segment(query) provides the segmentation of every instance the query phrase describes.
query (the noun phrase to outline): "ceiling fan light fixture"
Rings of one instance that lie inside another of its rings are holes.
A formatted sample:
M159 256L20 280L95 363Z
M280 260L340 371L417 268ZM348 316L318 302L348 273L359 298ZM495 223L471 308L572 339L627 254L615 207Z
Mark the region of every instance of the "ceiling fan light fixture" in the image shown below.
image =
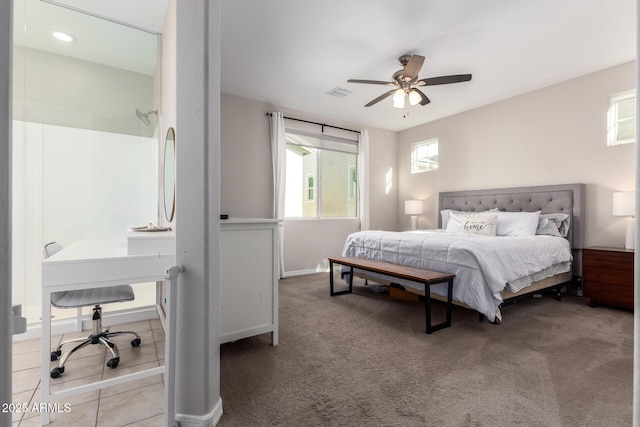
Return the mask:
M422 99L418 92L415 90L411 90L408 95L410 105L413 106L417 105L421 100Z
M405 92L402 88L398 88L395 92L393 96L393 107L401 109L405 107Z
M366 104L365 107L369 107L389 97L393 98L393 107L403 109L413 106L420 105L425 106L431 102L427 95L417 88L463 82L471 80L472 74L463 74L449 75L419 79L419 73L423 65L425 58L420 55L403 55L399 58L399 62L403 69L396 71L392 76L391 81L355 79L349 79L348 82L353 83L358 83L390 86L397 88L389 90ZM407 110L405 117L409 114Z

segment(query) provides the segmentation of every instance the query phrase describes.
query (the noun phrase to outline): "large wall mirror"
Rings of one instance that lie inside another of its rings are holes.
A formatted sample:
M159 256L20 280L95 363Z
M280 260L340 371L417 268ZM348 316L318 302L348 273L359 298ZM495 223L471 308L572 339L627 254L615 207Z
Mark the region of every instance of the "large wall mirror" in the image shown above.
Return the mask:
M169 222L173 221L175 210L175 132L173 128L169 128L166 135L164 147L163 178L162 182L163 186L164 210L166 218Z

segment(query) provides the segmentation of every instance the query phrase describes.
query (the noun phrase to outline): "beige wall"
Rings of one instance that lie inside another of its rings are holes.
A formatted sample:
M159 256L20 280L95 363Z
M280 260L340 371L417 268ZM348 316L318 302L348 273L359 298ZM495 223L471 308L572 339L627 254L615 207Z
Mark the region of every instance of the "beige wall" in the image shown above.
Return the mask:
M147 75L34 49L26 48L15 45L13 69L15 79L13 107L14 119L31 122L149 137L154 135L156 120L155 116L150 117L151 125L146 125L136 117L136 107L144 112L156 109L154 76Z
M325 117L223 93L221 97L221 212L234 217L273 217L273 185L271 153L267 112L279 111L288 116L356 130L368 129L370 140L370 186L371 228L392 230L396 228L398 192L396 163L397 153L396 132L367 127L347 121ZM353 220L306 220L285 221L285 270L289 272L313 269L322 264L327 256L340 254L347 234L358 229ZM394 180L390 190L386 191L388 171ZM327 133L332 132L337 136L344 136L340 132L325 128ZM316 125L304 129L319 130Z
M409 217L403 214L403 201L415 198L425 200L425 212L419 219L419 228L437 228L437 198L440 191L569 183L586 183L586 245L624 246L624 219L611 215L612 192L633 190L635 173L634 158L636 144L608 147L606 143L606 119L610 95L635 88L634 63L628 63L398 133L370 127L370 204L372 229L401 230L410 228ZM235 217L272 217L272 169L267 112L280 111L289 116L358 130L365 127L354 123L315 115L223 93L221 99L221 211ZM289 272L322 268L326 256L340 252L347 234L359 228L353 221L333 222L303 219L285 221L285 270ZM415 175L410 174L410 148L412 143L433 138L439 138L440 170Z
M635 88L635 63L631 62L556 85L404 131L399 134L398 168L400 189L398 207L409 198L425 199L425 213L419 217L419 228L437 228L438 193L442 191L569 183L586 183L586 246L605 245L620 247L624 246L624 219L612 216L612 192L634 190L635 170L635 144L608 147L606 138L607 116L610 95ZM413 175L410 172L410 149L413 142L439 138L440 170ZM409 229L409 218L399 214L399 229Z

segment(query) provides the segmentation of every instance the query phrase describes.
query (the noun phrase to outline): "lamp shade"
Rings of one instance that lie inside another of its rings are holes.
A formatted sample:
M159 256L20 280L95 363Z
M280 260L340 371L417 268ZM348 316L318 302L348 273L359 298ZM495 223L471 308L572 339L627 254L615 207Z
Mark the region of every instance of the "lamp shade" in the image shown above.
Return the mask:
M410 215L421 215L423 212L423 201L419 200L409 200L405 201L405 214Z
M635 191L630 191L628 192L617 192L613 193L613 216L635 216Z
M393 99L393 107L401 109L405 107L405 93L403 89L399 88L395 92L392 99Z
M413 106L417 105L422 99L418 92L416 90L412 89L409 93L408 96L410 105Z

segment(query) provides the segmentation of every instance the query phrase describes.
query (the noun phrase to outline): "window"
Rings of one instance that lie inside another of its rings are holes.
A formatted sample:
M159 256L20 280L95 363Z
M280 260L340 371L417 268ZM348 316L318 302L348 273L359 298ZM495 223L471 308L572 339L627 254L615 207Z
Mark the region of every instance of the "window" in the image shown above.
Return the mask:
M610 106L608 114L608 120L607 140L608 146L635 142L636 138L636 98L635 91L631 91L621 94L610 97Z
M306 175L305 184L305 202L307 203L311 203L315 202L315 175L313 174L308 174Z
M350 166L349 167L349 174L348 178L349 182L349 200L354 200L356 199L357 191L357 169L356 165L352 165Z
M285 133L287 142L286 167L285 218L339 218L344 217L353 218L357 217L357 141L332 137L321 134L288 129Z
M439 168L438 147L438 139L433 139L431 140L415 143L412 145L412 158L411 160L412 164L411 168L412 174L436 170Z

